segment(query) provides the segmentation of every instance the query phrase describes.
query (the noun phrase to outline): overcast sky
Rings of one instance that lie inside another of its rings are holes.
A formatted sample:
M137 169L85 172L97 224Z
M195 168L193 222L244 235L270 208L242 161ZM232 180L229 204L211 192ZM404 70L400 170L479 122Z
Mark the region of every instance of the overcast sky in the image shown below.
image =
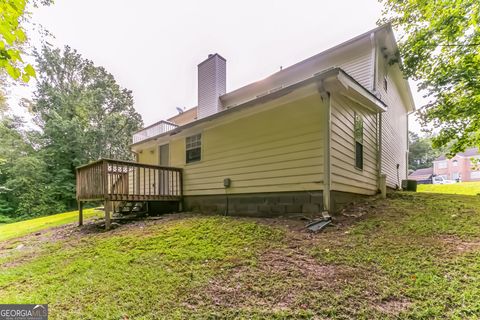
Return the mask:
M187 108L197 105L197 64L203 61L209 53L218 53L227 59L227 92L252 82L262 79L279 70L280 66L286 67L375 27L382 8L375 0L345 0L325 1L311 0L281 1L247 0L237 1L205 0L201 1L107 0L56 0L54 5L36 10L33 17L34 22L40 23L56 37L50 42L59 47L68 45L78 50L83 56L104 67L113 74L120 85L133 91L136 110L141 114L146 125L176 114L176 107Z

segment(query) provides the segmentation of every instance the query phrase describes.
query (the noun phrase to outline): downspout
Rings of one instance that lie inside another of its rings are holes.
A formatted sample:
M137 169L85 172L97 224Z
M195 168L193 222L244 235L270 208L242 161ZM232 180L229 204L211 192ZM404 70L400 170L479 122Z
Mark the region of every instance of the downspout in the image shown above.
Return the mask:
M377 119L378 135L378 149L377 153L378 173L378 178L380 179L382 172L382 162L383 142L383 118L382 113L378 113Z
M382 191L382 183L381 179L382 173L382 162L383 126L383 120L382 113L378 113L376 118L377 122L377 179L378 189ZM375 33L371 33L370 37L372 48L372 55L373 59L372 68L372 76L373 80L372 87L372 91L378 98L377 89L378 63L378 57L376 44Z
M407 180L409 175L408 173L409 169L409 119L410 113L407 113L406 122L407 124L406 129L407 127L406 134L406 142L407 148L405 158L406 158L405 161L405 176Z
M375 41L375 33L371 33L370 38L372 49L372 77L373 81L372 86L372 93L376 94L377 66L377 53Z
M330 155L331 135L331 104L330 93L326 90L321 82L318 89L323 106L324 113L323 118L323 136L324 140L323 153L324 170L323 189L323 211L330 212L332 208L331 203L331 159Z
M410 115L414 114L415 112L416 111L412 111L407 113L407 133L406 131L407 137L407 151L406 168L406 176L408 180L408 178L409 172L408 174L409 168L409 149L410 145L409 136L409 123L410 125L409 119Z

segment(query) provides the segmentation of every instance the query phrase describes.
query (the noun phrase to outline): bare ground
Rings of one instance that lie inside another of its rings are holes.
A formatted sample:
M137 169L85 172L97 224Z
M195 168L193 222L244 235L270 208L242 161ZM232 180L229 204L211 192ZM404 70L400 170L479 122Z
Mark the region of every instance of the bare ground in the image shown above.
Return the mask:
M260 253L257 262L233 261L230 269L215 276L202 291L191 293L182 305L193 312L207 308L214 310L218 309L245 310L256 309L276 311L298 309L316 310L320 299L327 303L337 303L349 293L353 298L349 307L355 309L355 301L359 301L358 308L367 301L371 308L386 316L394 318L409 308L413 303L400 295L384 295L382 284L384 275L377 270L366 269L338 264L323 264L313 257L310 250L320 243L328 241L330 247L342 243L342 239L349 231L349 227L366 219L373 214L391 215L393 211L380 202L367 201L360 203L353 203L335 217L333 225L322 233L310 233L304 228L308 221L304 219L287 219L237 218L267 225L285 230L286 234L285 240ZM7 268L21 264L34 258L43 245L60 243L64 246L75 246L85 237L104 237L131 232L151 233L150 227L170 221L194 217L194 214L170 214L159 218L119 221L115 222L113 231L104 232L102 220L89 221L82 229L73 224L42 231L21 238L0 242L0 258L18 254L18 258L0 265ZM445 246L447 253L460 254L480 249L480 241L466 240L456 236L443 236L433 239Z

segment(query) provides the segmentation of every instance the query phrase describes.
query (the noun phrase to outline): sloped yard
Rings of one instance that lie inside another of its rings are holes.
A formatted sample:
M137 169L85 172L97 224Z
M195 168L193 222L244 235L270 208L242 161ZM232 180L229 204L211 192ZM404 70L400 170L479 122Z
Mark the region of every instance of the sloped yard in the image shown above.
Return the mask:
M28 220L5 224L0 224L0 241L19 237L49 228L60 226L70 223L74 223L78 221L78 211L72 211ZM94 209L86 209L84 212L84 218L87 219L95 217L101 217L103 213Z
M92 222L80 230L72 225L0 242L0 302L5 303L48 303L52 319L153 319L216 318L326 318L339 319L358 318L373 319L413 318L476 319L480 311L480 196L396 193L388 199L356 204L338 216L334 226L319 234L308 233L303 228L305 221L282 219L252 219L214 216L170 215L157 220L138 221L121 225L113 231L105 232Z
M424 184L418 185L418 192L437 193L452 194L475 195L480 195L480 181L476 182L465 182L449 184L439 185L441 184Z

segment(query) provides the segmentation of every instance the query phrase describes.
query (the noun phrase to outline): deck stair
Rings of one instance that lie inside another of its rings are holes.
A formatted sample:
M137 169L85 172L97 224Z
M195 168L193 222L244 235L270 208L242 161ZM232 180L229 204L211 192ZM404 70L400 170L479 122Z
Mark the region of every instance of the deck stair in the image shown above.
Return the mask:
M115 208L114 214L119 215L120 215L143 214L148 212L148 206L147 202L143 201L142 202L136 201L123 201L118 204Z

